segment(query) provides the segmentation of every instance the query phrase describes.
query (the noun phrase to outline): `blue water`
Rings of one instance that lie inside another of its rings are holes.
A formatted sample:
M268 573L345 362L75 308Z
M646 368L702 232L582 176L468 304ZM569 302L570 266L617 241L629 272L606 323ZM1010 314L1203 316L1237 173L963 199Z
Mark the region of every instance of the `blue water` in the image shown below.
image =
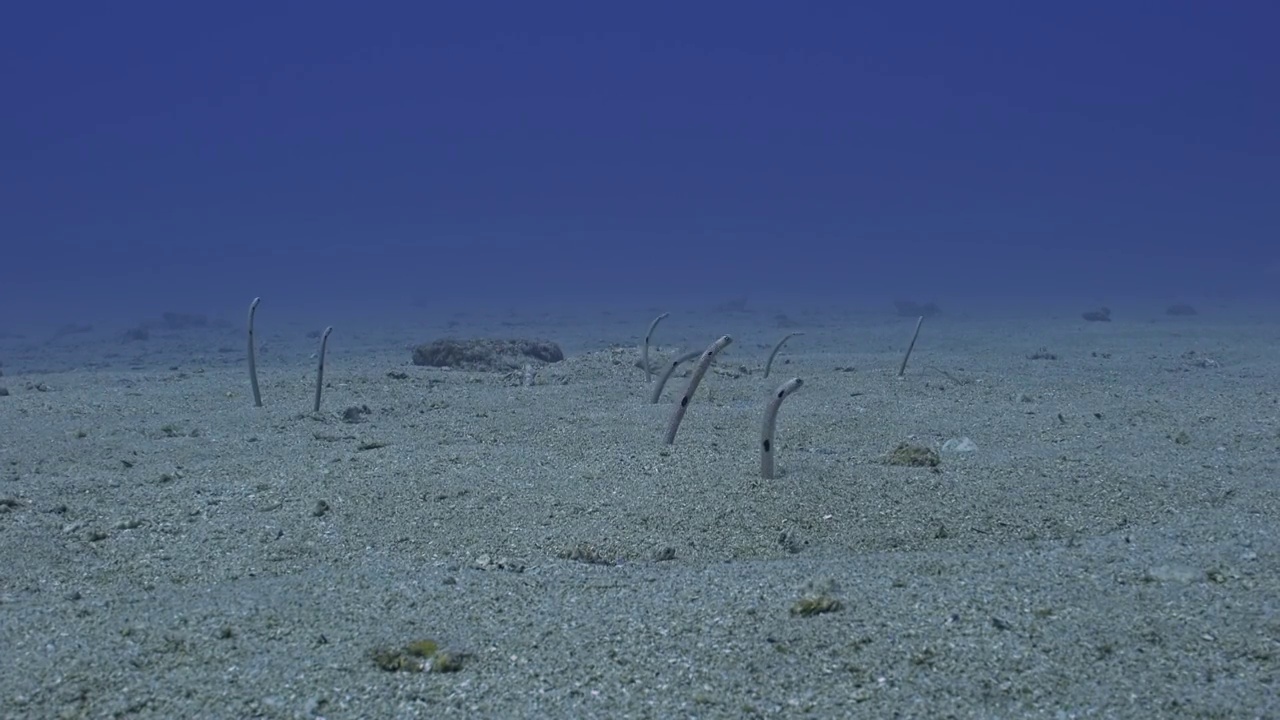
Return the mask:
M376 11L326 3L250 5L31 3L9 10L0 37L0 330L88 322L126 325L169 309L239 319L250 297L264 295L290 314L407 316L439 306L636 303L799 297L887 307L898 296L937 301L945 308L1052 303L1104 304L1275 300L1280 294L1280 82L1280 47L1272 40L1280 9L1269 3L1054 4L924 2L868 8L859 4L643 3L384 3Z

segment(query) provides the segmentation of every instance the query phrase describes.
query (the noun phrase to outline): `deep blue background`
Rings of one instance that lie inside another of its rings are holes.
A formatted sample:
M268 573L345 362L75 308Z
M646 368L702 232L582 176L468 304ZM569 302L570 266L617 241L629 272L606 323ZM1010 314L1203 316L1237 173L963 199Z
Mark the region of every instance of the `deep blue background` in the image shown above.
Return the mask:
M20 312L47 312L64 320L111 311L242 309L254 294L318 306L357 303L397 314L417 303L538 299L641 300L671 293L727 297L761 290L873 301L907 294L956 302L970 296L1188 299L1225 293L1275 296L1280 280L1280 6L1272 2L935 2L615 3L601 2L329 3L31 2L5 8L0 34L0 327Z

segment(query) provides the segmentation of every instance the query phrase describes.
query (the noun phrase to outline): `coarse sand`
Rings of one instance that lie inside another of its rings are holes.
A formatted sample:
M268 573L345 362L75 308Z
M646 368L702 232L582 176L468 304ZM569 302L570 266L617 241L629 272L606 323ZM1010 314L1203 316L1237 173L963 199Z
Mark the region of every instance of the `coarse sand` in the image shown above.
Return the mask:
M1118 311L1114 323L1085 323L1077 314L997 319L940 316L926 320L904 379L895 376L915 319L821 308L793 311L784 328L773 314L660 308L653 311L465 317L448 332L334 323L322 413L311 413L317 339L259 312L263 408L252 407L241 324L158 332L130 343L111 332L0 340L0 636L0 718L391 718L1112 717L1280 718L1280 501L1280 324L1225 309L1185 319ZM525 372L475 372L412 366L409 346L444 336L545 338L561 343L568 359ZM661 440L688 375L678 372L656 406L637 359L647 323L661 310L672 312L655 334L655 364L728 333L735 338L706 376L671 447ZM759 478L761 416L773 390L793 376L805 385L782 405L776 433L777 480ZM898 465L887 461L902 442L938 464ZM779 353L769 380L761 376L770 348L789 330L804 330Z

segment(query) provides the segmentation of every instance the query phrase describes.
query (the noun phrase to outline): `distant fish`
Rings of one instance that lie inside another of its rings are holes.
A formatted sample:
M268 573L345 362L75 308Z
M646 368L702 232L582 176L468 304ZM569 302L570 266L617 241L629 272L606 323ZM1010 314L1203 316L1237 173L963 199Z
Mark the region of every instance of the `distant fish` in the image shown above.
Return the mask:
M1111 312L1110 308L1104 306L1096 310L1089 311L1082 313L1083 320L1092 322L1111 322Z
M942 314L940 307L933 301L922 303L910 300L896 300L894 303L897 315L901 317L920 317L931 318Z
M85 324L69 323L62 326L55 331L53 335L47 342L53 342L69 335L80 334L91 332L94 327L90 324Z

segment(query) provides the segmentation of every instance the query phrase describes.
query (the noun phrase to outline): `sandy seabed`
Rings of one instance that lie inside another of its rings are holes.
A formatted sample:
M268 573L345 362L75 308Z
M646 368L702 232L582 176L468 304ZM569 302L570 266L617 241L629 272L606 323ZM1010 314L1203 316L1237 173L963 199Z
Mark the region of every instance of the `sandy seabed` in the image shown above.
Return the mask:
M1074 314L999 320L944 316L926 321L905 379L894 377L912 320L818 308L791 314L797 331L765 380L763 362L782 333L774 315L671 309L656 335L655 361L734 335L695 396L673 447L661 438L687 377L677 376L656 406L635 360L652 311L464 317L453 331L338 327L331 340L323 412L311 413L316 343L299 324L279 326L259 315L263 408L251 406L241 325L163 332L130 344L107 331L57 339L0 339L0 563L0 718L823 717L1280 718L1280 324L1223 309L1187 319L1150 314L1089 324ZM544 337L562 343L569 358L524 375L413 367L409 344L444 336ZM806 384L781 407L775 480L759 477L759 423L772 390L792 376ZM977 450L941 453L935 468L886 462L900 442L940 450L946 440L968 437Z

